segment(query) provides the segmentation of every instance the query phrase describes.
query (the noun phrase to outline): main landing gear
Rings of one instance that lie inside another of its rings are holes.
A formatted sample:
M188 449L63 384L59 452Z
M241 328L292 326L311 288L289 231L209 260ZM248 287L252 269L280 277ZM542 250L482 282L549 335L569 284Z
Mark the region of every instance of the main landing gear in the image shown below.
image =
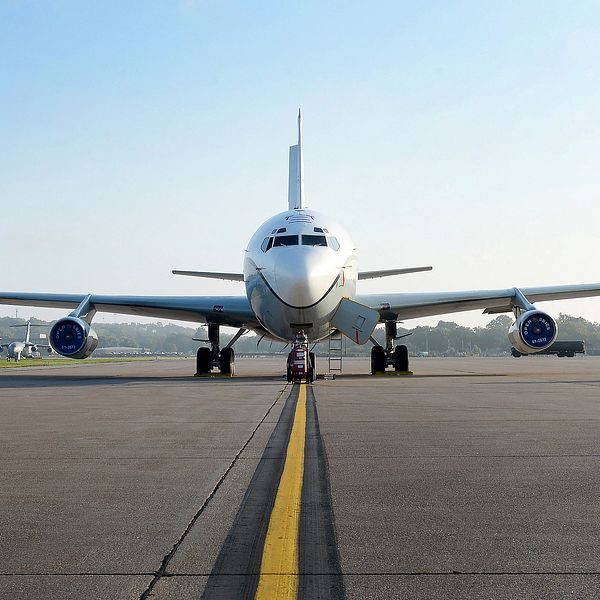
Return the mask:
M397 334L397 324L395 321L385 322L386 347L375 345L371 350L371 373L374 375L378 373L382 373L386 371L387 366L391 366L394 372L409 374L409 359L407 345L402 345L394 346L394 340L400 339Z
M225 348L220 349L220 333L218 324L208 324L208 340L196 340L210 343L210 348L206 347L199 348L197 352L196 367L196 376L206 376L211 374L213 368L218 368L221 374L226 375L233 376L235 372L235 354L232 345L247 331L241 328Z

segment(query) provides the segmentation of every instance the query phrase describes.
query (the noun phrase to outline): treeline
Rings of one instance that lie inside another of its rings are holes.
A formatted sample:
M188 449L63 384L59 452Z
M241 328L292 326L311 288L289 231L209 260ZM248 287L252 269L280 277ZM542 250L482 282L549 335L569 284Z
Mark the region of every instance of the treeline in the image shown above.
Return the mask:
M432 356L480 355L491 356L506 354L510 348L506 333L513 319L507 315L499 315L484 327L464 327L453 322L440 320L435 327L419 326L412 329L398 327L398 335L411 334L396 343L405 343L412 354L427 353ZM148 324L136 323L111 324L98 322L92 325L99 335L99 348L116 347L138 348L155 353L195 353L200 344L191 338L207 339L206 328L202 326L195 328L157 322ZM559 340L584 340L588 354L600 354L600 324L590 322L583 318L560 314L557 320L559 325ZM235 343L235 350L239 354L286 352L286 343L273 342L265 338L259 343L260 338L249 332ZM3 343L15 340L23 340L25 336L25 327L11 328L15 324L25 325L24 319L5 317L0 319L0 337ZM347 355L369 355L371 344L359 346L344 337L344 350ZM39 332L48 333L53 322L31 319L32 323L46 325L46 329L37 327L32 330L32 341L39 340ZM316 349L317 354L328 354L328 342L321 342ZM380 326L373 335L380 343L384 344L384 331ZM223 346L232 338L232 334L222 333L221 340Z
M191 338L206 338L206 333L203 327L194 328L162 323L106 323L94 322L93 327L98 335L99 341L98 348L121 347L138 348L155 353L163 352L168 353L177 352L194 353L200 345ZM24 325L27 320L15 318L6 317L0 319L0 337L4 343L14 340L25 340L26 327L13 328L9 326L18 324ZM53 322L47 322L32 318L30 322L46 326L32 328L31 338L33 342L39 341L45 343L38 338L40 333L48 334Z

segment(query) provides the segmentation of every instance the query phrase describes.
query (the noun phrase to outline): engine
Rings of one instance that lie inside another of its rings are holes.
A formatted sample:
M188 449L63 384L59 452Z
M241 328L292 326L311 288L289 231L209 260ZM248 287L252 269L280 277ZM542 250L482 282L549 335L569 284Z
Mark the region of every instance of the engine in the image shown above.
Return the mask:
M529 354L541 351L546 349L555 341L558 331L558 327L556 321L547 314L537 310L530 310L521 314L511 326L508 332L508 338L513 347L522 354Z
M76 317L69 316L59 320L53 326L50 331L50 343L53 350L59 354L66 357L76 359L83 359L90 356L97 346L98 342L98 338L96 333L88 323Z
M38 349L37 345L33 344L35 345L30 346L30 351L33 352L37 352L38 350Z

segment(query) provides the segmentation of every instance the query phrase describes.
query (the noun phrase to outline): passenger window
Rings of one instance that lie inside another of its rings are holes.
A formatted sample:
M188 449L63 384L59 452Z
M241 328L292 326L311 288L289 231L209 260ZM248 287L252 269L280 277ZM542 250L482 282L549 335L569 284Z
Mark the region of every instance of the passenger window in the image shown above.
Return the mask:
M274 238L273 247L280 247L298 245L298 235L281 235L283 236L278 236Z
M302 235L302 245L315 246L327 246L327 241L325 235Z
M330 236L328 239L329 245L334 251L338 251L340 247L340 245L336 237Z
M272 237L268 237L263 240L263 241L261 245L262 252L266 252L272 247L273 243L273 239Z

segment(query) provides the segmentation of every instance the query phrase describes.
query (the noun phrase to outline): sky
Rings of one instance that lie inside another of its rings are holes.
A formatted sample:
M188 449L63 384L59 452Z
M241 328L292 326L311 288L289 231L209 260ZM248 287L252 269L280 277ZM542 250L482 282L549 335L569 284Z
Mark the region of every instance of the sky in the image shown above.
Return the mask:
M600 36L600 5L596 2L519 1L237 2L227 0L107 2L0 0L0 290L132 294L244 294L243 284L173 276L172 268L241 272L244 249L254 230L270 216L287 208L287 153L296 136L297 107L303 110L305 183L308 206L338 218L358 245L360 270L433 265L433 272L361 282L359 293L452 290L600 282ZM562 312L600 322L599 298L538 304L555 315ZM472 312L442 317L467 325L485 325L491 317ZM54 319L65 312L22 308L18 315ZM14 307L0 307L0 316L15 315ZM104 314L100 321L133 320ZM438 317L408 323L437 324Z

